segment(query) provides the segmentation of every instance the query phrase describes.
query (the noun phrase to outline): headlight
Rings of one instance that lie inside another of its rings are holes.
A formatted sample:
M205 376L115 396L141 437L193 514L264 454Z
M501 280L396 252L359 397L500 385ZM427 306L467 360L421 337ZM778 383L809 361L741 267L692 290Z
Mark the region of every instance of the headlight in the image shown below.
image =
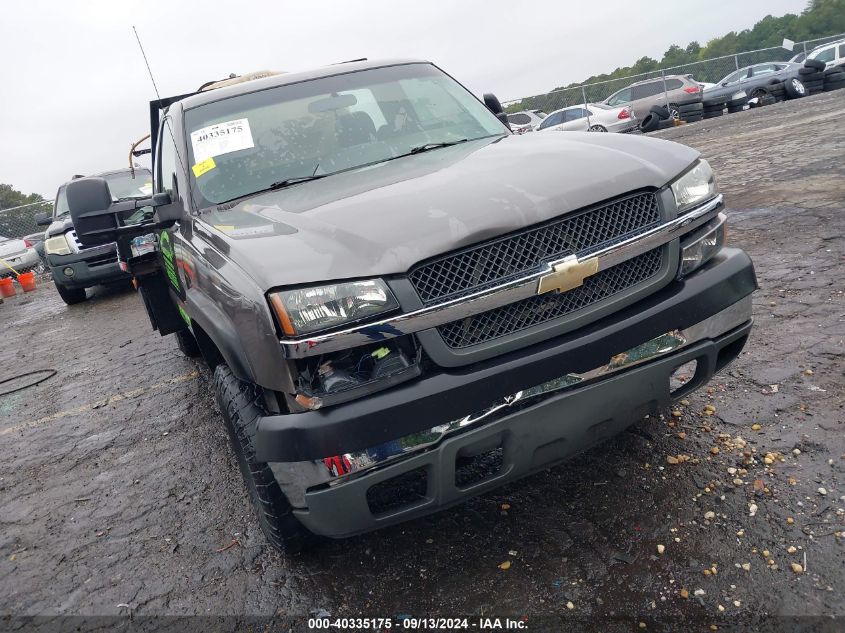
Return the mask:
M719 213L717 217L709 222L682 242L681 263L679 273L679 278L689 274L703 265L719 250L726 244L726 217L725 213Z
M67 255L72 252L64 234L47 239L44 242L45 253L50 254L63 255Z
M386 284L380 279L348 282L308 288L276 291L270 294L269 299L284 333L289 336L300 335L336 327L371 317L398 308L398 303Z
M675 198L677 209L679 215L693 207L715 196L717 192L714 174L707 160L700 159L695 166L671 184L671 188Z

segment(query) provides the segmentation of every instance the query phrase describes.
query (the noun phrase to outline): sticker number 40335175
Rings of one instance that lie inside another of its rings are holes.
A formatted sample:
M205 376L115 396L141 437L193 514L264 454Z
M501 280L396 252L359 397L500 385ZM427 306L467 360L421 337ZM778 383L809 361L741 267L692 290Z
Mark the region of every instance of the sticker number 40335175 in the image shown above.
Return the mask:
M194 163L200 163L207 159L240 150L255 147L248 119L244 118L215 124L204 127L191 133L190 135L194 156Z

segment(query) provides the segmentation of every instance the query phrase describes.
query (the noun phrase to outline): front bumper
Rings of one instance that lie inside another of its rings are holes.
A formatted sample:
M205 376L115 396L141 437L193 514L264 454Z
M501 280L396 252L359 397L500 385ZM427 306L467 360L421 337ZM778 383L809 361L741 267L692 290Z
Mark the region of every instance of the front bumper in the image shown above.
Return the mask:
M311 532L335 538L350 536L421 516L452 505L553 465L619 433L633 422L668 405L672 398L678 398L706 383L714 373L732 361L742 350L751 328L749 321L711 339L701 341L678 352L579 387L562 390L521 409L517 406L499 409L498 416L443 440L431 449L398 459L358 477L351 477L304 491L304 507L293 510L298 518ZM697 361L694 377L675 392L670 392L670 378L677 368L691 361ZM742 308L750 313L750 296Z
M751 328L751 294L757 287L752 262L741 249L723 248L700 270L633 305L570 334L465 367L444 370L357 401L327 409L288 415L271 415L259 419L255 443L258 460L269 462L278 482L290 500L300 521L317 534L342 538L432 512L557 463L617 433L636 420L701 386L741 352ZM467 480L461 463L480 455L497 466L480 478ZM694 377L673 392L669 379L680 365L695 360ZM386 496L399 502L385 505L378 500Z
M365 398L329 408L288 415L268 415L259 420L255 442L258 460L265 462L299 462L364 450L475 413L489 403L571 373L586 372L605 364L614 356L673 330L684 330L726 309L752 293L757 287L752 261L742 250L724 247L702 269L680 281L675 281L639 302L573 332L472 365L441 370Z
M46 258L54 280L58 283L68 288L89 288L99 284L131 279L131 275L120 268L115 247L111 244L103 247L98 247L67 255L48 254ZM65 272L68 268L74 272L71 276Z

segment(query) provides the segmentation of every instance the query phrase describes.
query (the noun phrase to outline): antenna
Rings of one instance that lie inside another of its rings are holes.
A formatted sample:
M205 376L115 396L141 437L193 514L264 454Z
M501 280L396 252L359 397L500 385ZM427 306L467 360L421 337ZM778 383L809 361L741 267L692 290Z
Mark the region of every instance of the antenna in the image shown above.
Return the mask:
M134 25L133 24L132 28L139 46L152 83L158 100L161 105L161 98L153 75L146 55L142 44L140 38Z
M134 24L132 28L140 49L158 100L159 108L162 108L162 100L141 41ZM164 121L174 146L175 153L178 161L183 170L187 173L186 168L182 160L176 141L169 123L169 121ZM151 156L151 163L154 170L156 169L155 161L155 157ZM154 139L151 138L151 151L152 151ZM134 167L130 167L133 173L134 180ZM136 147L133 145L132 150Z

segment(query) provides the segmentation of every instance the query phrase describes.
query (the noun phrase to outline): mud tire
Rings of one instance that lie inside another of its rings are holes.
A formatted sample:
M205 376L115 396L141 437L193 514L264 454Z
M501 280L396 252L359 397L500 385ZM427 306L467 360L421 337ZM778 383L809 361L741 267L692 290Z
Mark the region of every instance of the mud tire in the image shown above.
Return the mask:
M285 554L294 554L303 550L311 543L312 535L296 518L291 505L281 490L268 464L256 461L254 443L258 421L264 412L260 405L262 392L257 386L237 380L227 365L221 363L214 371L213 384L217 403L223 416L233 449L251 501L256 512L263 532L272 546Z

